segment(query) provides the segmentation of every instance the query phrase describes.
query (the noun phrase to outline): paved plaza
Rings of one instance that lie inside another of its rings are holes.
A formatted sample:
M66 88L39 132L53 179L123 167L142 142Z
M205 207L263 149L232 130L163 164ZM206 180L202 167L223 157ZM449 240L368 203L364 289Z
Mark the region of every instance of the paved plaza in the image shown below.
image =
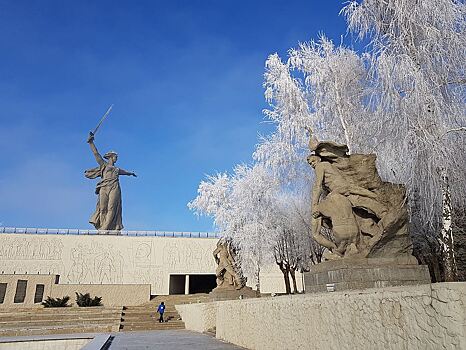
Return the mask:
M156 331L122 332L114 333L87 333L65 334L23 336L7 337L0 337L0 348L5 349L54 350L125 350L181 350L185 349L192 350L236 350L244 348L223 342L209 335L194 332L185 330L158 330Z
M235 350L243 348L227 343L225 343L213 337L206 335L183 330L176 330L172 331L158 331L136 332L128 332L116 333L108 349L111 350L136 350L151 349L158 350L181 350L185 349L194 350Z

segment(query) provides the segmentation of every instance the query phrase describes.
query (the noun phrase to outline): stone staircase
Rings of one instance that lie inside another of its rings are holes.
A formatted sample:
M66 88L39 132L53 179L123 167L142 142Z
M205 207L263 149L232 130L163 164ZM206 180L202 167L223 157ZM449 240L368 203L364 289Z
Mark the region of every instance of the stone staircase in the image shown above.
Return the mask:
M23 336L57 334L88 333L106 333L122 331L157 330L184 329L184 324L175 308L177 304L204 302L208 299L208 294L194 294L190 295L180 295L158 296L147 303L139 306L117 307L77 307L55 308L32 307L26 308L0 308L0 337L9 336ZM159 316L156 310L161 301L165 301L166 309L164 316L165 323L158 323Z
M77 307L55 308L34 308L30 308L4 309L0 309L0 336L24 336L35 335L58 334L85 333L116 332L119 330L122 308L98 307L91 307L83 308Z
M208 296L207 294L194 294L190 295L180 295L158 296L154 298L148 303L138 306L124 307L121 317L120 331L164 330L183 329L185 328L184 324L175 308L175 305L179 304L203 302L207 300ZM158 322L159 315L156 311L158 306L162 301L165 303L166 307L164 315L164 320L167 322L161 323Z

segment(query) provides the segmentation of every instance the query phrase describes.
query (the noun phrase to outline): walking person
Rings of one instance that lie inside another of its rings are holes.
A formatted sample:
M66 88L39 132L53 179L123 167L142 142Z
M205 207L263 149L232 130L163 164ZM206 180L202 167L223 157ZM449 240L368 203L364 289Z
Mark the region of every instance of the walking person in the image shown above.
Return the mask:
M164 302L161 302L161 303L158 307L157 311L160 315L159 319L159 323L163 323L164 321L163 317L165 309L165 307Z

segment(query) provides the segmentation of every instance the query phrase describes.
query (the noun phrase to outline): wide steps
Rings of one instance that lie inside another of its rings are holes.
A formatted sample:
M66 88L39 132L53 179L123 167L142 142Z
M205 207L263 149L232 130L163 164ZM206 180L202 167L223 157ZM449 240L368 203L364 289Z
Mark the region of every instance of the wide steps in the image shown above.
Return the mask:
M113 332L117 331L118 327L114 324L101 324L97 325L93 325L89 326L84 325L80 326L72 325L67 326L65 325L58 327L42 325L41 327L27 328L22 327L20 328L0 329L0 337L11 336L20 336L37 335L60 334L83 333L102 333Z
M183 321L174 322L158 323L158 321L155 322L147 323L146 322L136 323L123 324L123 322L120 326L120 331L123 332L137 330L158 330L181 329L185 329L185 325Z
M184 323L174 305L182 304L206 302L208 298L208 294L194 294L192 295L179 295L157 296L150 301L142 305L136 306L126 307L122 314L122 319L120 327L120 331L162 330L181 329L185 329ZM157 312L158 305L163 301L166 307L164 315L164 319L168 322L160 323L158 321L159 315Z
M66 322L67 321L84 320L101 319L117 319L121 316L121 312L114 312L112 313L104 313L80 314L76 314L54 315L56 316L48 315L13 315L6 317L0 317L0 324L6 322L17 322L40 321L49 321L58 320Z
M48 326L54 326L67 325L82 326L94 324L111 324L116 323L117 318L88 318L90 319L72 320L64 320L60 319L50 320L26 320L18 321L14 320L10 321L0 321L0 329L7 329L13 326L20 328L40 327L45 324Z
M166 307L164 315L165 322L161 323L158 322L159 316L157 312L157 308L161 301L169 300L165 297L157 302L153 302L138 306L125 307L122 313L120 327L120 332L133 331L164 330L185 329L184 321L181 321L180 316L176 310L175 306L169 301L166 302Z
M194 295L182 295L158 296L149 302L138 306L122 307L92 307L82 308L75 306L63 308L50 308L36 307L17 309L0 308L0 336L42 335L49 334L94 333L99 332L104 333L122 331L167 330L184 329L185 325L175 307L176 304L197 303L207 300L208 294L196 294ZM159 323L158 318L157 308L162 300L166 306L164 318L167 322Z
M152 313L129 313L125 312L121 314L121 318L126 319L150 318L158 319L160 314L151 312ZM164 319L168 318L169 319L178 318L179 314L175 311L173 312L164 313Z
M131 322L125 322L125 326L157 326L157 327L161 326L165 326L169 327L173 325L184 325L184 322L180 320L174 320L166 322L161 323L156 320L149 320L151 321Z
M48 315L52 316L59 315L63 315L78 314L82 315L100 313L98 314L107 313L116 313L121 312L122 308L87 307L80 308L76 307L60 307L56 308L34 308L4 309L0 309L0 318L7 316L16 315Z
M204 294L200 293L202 294L180 295L157 296L150 301L142 305L153 305L157 306L160 302L164 301L165 305L171 306L172 305L192 303L204 302L208 300L208 294Z
M120 323L122 308L91 307L87 308L70 307L68 308L34 308L12 309L2 309L0 312L0 336L42 335L43 334L55 334L108 332L112 332L118 331Z

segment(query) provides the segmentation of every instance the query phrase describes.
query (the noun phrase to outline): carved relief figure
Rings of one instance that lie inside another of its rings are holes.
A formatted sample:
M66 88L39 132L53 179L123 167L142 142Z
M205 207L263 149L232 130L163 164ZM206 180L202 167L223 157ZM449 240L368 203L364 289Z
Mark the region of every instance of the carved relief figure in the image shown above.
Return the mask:
M86 268L84 259L83 255L84 253L82 248L79 244L78 247L71 250L71 256L72 264L69 272L67 276L69 281L76 283L83 283L88 269Z
M163 250L164 252L164 262L166 262L169 267L173 270L179 269L182 261L179 247L174 243L168 243L170 244L166 244Z
M113 258L108 251L104 251L100 255L96 257L97 269L99 273L99 281L102 283L108 283L110 284L115 282L114 280L117 270L114 264Z
M122 283L123 275L123 257L120 251L112 247L103 246L99 244L95 245L88 244L90 245L79 245L71 250L70 255L72 264L66 276L69 283L82 283L91 280L96 280L101 283Z
M115 167L118 157L117 153L113 151L107 152L102 158L94 144L94 134L90 133L87 141L96 160L99 166L85 171L85 176L90 179L101 178L96 187L95 193L98 195L96 209L89 222L94 225L97 230L123 230L122 217L122 208L121 191L119 183L119 175L137 176L134 172L131 172Z
M56 239L28 238L19 239L17 238L11 239L5 236L3 244L0 247L0 259L5 260L60 260L62 255L63 248L63 244L60 239Z

